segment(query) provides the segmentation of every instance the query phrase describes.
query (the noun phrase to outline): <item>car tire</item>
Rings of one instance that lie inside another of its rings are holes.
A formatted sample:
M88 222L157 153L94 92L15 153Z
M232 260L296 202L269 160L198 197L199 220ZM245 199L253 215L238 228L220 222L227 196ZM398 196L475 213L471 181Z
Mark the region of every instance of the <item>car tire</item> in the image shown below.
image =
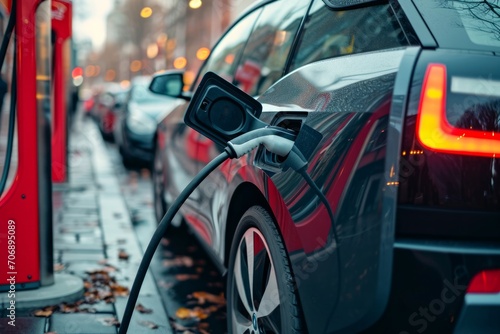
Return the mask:
M291 273L289 261L282 239L273 219L265 209L259 206L253 206L244 213L236 229L234 238L231 246L226 293L227 299L227 320L229 333L303 333L303 325L297 292L296 292L294 279ZM260 249L256 255L254 251L256 246Z

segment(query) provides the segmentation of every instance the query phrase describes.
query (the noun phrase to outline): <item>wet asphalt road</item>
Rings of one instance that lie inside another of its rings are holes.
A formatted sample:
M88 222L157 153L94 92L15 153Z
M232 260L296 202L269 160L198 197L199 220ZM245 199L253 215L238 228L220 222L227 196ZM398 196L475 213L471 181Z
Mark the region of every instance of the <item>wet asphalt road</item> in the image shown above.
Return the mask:
M225 287L224 279L208 257L195 237L185 227L176 230L174 235L167 235L158 248L151 264L151 268L172 326L176 333L226 333L226 312L224 295ZM143 166L137 166L132 169L125 169L121 162L121 158L116 147L113 143L105 143L109 156L114 165L132 220L134 228L140 244L143 250L148 246L150 236L154 233L156 226L153 203L153 194L150 171Z

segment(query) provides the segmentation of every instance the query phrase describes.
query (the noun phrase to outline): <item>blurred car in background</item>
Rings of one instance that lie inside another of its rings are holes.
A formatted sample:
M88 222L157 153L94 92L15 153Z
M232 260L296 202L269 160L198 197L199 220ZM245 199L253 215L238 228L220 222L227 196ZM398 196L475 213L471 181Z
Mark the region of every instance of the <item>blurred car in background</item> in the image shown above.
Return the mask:
M95 103L93 107L93 115L95 120L104 139L110 141L114 141L114 129L117 117L124 103L128 93L128 89L124 89L118 84L110 84L99 94L95 98Z
M114 137L120 153L122 157L123 164L127 167L131 167L135 165L144 165L150 168L153 158L153 139L159 119L163 118L168 111L168 106L175 103L179 99L152 93L148 88L151 82L151 76L139 76L132 79L130 89L123 102L123 107L114 127Z

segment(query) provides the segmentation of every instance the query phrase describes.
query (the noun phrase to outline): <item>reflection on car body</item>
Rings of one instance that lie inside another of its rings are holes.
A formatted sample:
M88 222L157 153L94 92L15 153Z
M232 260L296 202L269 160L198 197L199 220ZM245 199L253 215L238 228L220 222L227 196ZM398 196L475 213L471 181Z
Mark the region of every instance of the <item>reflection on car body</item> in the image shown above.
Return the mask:
M141 163L148 166L152 165L154 152L153 139L156 131L157 119L163 117L176 103L180 103L176 98L159 95L153 93L148 90L151 80L151 76L141 76L134 78L131 82L131 88L124 102L123 110L118 120L114 131L117 144L124 164L128 166Z

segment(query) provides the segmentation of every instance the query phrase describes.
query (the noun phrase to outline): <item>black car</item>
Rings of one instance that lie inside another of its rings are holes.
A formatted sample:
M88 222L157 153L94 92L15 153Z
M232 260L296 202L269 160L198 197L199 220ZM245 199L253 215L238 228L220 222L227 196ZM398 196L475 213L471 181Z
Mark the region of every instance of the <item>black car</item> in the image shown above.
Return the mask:
M123 104L123 107L118 117L117 123L114 127L114 136L125 166L143 165L149 167L153 160L153 138L156 131L158 120L165 116L169 104L175 104L178 99L151 93L148 88L151 81L151 76L139 76L132 79L130 90Z
M283 164L287 160L260 147L243 157L223 163L197 189L181 209L182 216L223 273L227 273L227 317L229 333L351 333L363 331L378 333L500 333L500 163L496 154L500 154L500 10L499 1L403 0L379 1L363 0L259 1L233 24L212 50L191 90L195 91L206 72L214 72L258 100L263 108L260 121L295 132L309 150L307 172L327 199L327 207L303 177ZM155 140L154 182L157 217L161 217L169 204L208 162L225 149L184 125L187 102L174 109L159 124ZM307 146L306 128L321 133L319 144ZM223 101L209 94L201 104L202 108ZM220 109L225 118L238 109Z

